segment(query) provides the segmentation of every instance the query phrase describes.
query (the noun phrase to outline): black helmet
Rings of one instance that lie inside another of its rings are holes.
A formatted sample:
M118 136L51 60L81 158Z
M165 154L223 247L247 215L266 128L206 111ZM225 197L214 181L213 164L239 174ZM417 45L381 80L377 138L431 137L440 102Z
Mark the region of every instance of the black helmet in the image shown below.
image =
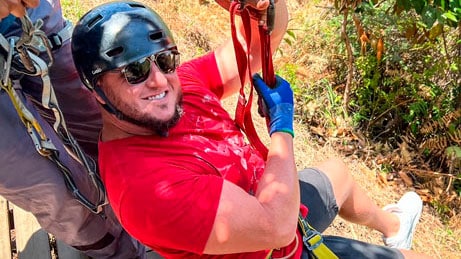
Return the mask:
M80 76L83 82L88 88L93 90L95 81L100 74L107 71L124 66L128 64L163 50L176 48L171 32L158 14L150 8L140 3L128 1L119 1L103 4L91 10L83 16L75 26L72 37L72 53L75 65Z

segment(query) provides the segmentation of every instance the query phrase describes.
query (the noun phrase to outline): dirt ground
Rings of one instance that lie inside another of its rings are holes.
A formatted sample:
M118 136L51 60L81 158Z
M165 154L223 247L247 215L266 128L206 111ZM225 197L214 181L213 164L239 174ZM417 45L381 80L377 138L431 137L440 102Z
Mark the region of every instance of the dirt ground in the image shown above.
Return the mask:
M442 223L436 213L429 205L425 204L422 215L413 240L413 250L434 256L436 258L443 258L459 259L461 254L461 232L460 228L452 229ZM376 170L366 167L363 162L343 157L344 161L348 164L355 179L359 184L380 207L396 202L403 193L413 189L401 185L393 186L394 185L386 186L379 181ZM327 232L329 234L340 235L377 244L383 244L379 233L368 228L350 223L338 218ZM303 167L310 162L312 163L334 155L342 157L329 147L324 147L308 146L308 134L305 141L297 141L297 146L298 156L299 166Z

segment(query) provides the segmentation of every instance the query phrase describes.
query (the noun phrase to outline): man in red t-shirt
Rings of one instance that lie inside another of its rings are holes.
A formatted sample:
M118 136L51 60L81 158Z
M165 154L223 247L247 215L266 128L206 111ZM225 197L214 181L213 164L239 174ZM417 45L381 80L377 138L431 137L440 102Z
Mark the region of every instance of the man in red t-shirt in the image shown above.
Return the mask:
M325 243L341 258L385 258L424 257L408 250L396 248L410 248L414 229L421 211L420 198L412 192L406 195L396 204L385 210L378 208L355 183L342 161L333 160L297 173L293 150L293 94L288 83L278 76L276 80L276 88L270 89L257 74L252 79L265 105L261 107L269 117L270 146L267 161L245 141L244 136L220 103L221 99L236 93L241 86L232 41L228 40L214 51L179 66L179 51L168 28L154 11L140 3L116 2L99 6L83 16L75 28L72 43L74 60L82 80L94 93L101 105L104 123L99 145L101 175L107 189L109 199L119 220L128 232L166 258L265 258L272 252L272 258L286 257L299 258L308 256L297 229L299 210L309 208L308 221L321 232L327 227L338 213L350 221L365 225L382 232L389 247L373 245L338 237L325 237ZM276 49L286 30L288 18L285 0L278 0L275 10L275 28L271 35L271 49ZM251 71L259 71L261 67L258 35L254 35L249 50ZM251 2L254 8L266 9L268 1ZM257 20L252 20L252 28L257 29Z

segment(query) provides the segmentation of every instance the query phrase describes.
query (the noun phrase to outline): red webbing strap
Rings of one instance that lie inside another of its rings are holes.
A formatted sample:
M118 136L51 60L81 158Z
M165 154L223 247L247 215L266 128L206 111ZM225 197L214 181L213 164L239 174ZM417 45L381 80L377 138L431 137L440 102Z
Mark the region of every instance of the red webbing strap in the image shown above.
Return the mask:
M246 135L251 145L260 152L264 159L267 159L268 150L266 146L261 142L253 124L251 109L253 98L253 82L250 80L251 87L247 101L244 90L245 75L245 71L248 70L248 75L250 79L252 75L251 68L249 61L250 57L251 30L250 25L250 15L248 10L242 7L241 3L232 0L230 7L231 25L231 31L236 57L241 85L236 109L235 118L236 123ZM244 50L237 38L237 35L235 23L235 15L238 11L241 16L245 31L245 38L247 46L247 54ZM263 59L263 64L265 63Z
M275 80L275 76L272 59L272 55L270 39L270 33L267 28L266 26L261 26L260 24L259 28L259 32L261 40L261 45L262 67L262 73L264 82L270 87L274 87L276 82Z
M276 80L274 71L273 67L271 47L270 40L270 32L266 25L259 25L259 32L261 44L262 71L262 76L263 80L269 87L273 88L276 84ZM270 121L269 117L266 115L266 125L269 125ZM262 100L261 97L258 101L258 104L261 105Z
M235 115L235 120L238 126L244 131L244 124L245 108L247 100L246 99L243 86L244 84L245 72L248 66L247 64L248 60L246 56L247 55L240 44L237 39L237 35L235 23L235 13L238 12L238 8L240 8L240 4L238 2L232 1L230 6L230 10L231 32L235 53L238 70L241 84L242 85L240 89ZM242 11L242 21L246 15Z

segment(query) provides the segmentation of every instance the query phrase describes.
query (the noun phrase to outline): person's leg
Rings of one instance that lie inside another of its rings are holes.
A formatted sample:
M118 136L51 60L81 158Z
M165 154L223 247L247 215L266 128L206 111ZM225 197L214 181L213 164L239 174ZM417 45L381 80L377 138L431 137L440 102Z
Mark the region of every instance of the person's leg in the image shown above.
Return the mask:
M400 250L383 246L376 245L360 241L342 237L336 236L323 236L323 241L326 246L333 251L338 258L345 259L414 259L428 259L432 257L412 251L408 250ZM302 259L310 259L309 255L306 249L303 249Z
M93 214L76 200L67 189L63 176L55 164L38 153L25 127L20 120L6 92L0 90L0 154L0 195L21 208L32 213L37 219L43 229L52 234L58 239L80 250L89 256L96 258L145 258L145 248L123 231L107 205L105 216ZM97 201L98 194L82 165L71 158L67 153L51 127L39 117L31 103L26 103L26 107L33 113L49 138L59 151L59 156L62 162L71 170L73 179L80 190L90 201Z
M399 221L396 216L383 210L374 203L373 201L357 184L350 173L346 165L340 159L332 159L324 162L317 166L316 167L326 175L330 180L339 210L339 215L345 219L351 222L367 226L377 230L387 236L390 236L398 232L399 226Z
M301 203L305 205L308 209L308 213L306 218L309 224L317 230L317 231L322 232L331 224L338 213L339 209L336 202L331 184L327 176L318 170L313 168L307 168L298 172L300 188Z
M311 168L307 168L298 173L300 181L301 202L308 207L309 211L307 216L307 220L310 225L314 227L317 231L322 232L331 224L338 212L338 207L334 195L332 186L327 175L317 169ZM393 248L371 244L356 240L334 236L323 236L324 244L336 254L340 258L349 258L353 259L368 258L392 259L407 258L419 258L417 259L430 258L425 255L407 250L400 250ZM311 259L304 246L302 259Z
M339 215L348 221L366 226L381 232L384 238L393 237L397 235L399 240L394 243L393 247L410 249L412 236L422 208L422 202L416 194L404 196L401 201L406 204L400 209L407 209L408 213L399 214L397 213L392 213L392 210L384 210L377 206L364 190L360 188L353 178L345 164L340 159L330 159L316 167L321 171L325 173L330 180L339 210Z

